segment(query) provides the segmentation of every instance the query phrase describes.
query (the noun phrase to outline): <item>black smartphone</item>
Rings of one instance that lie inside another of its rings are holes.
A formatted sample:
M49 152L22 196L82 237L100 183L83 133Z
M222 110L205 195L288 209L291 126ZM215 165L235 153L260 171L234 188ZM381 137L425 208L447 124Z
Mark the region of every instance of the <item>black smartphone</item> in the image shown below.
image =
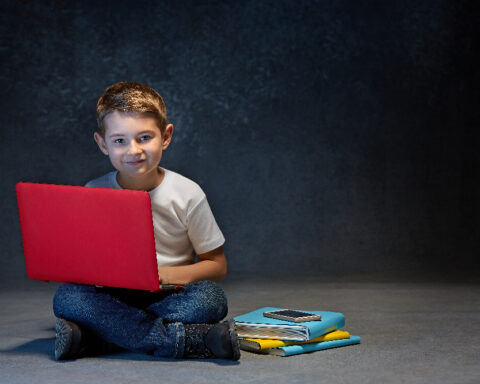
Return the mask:
M160 284L160 291L176 291L181 290L183 289L183 285L175 284Z
M263 313L264 316L281 320L296 322L300 322L317 321L321 320L321 316L314 314L301 311L285 309L284 310L268 311Z

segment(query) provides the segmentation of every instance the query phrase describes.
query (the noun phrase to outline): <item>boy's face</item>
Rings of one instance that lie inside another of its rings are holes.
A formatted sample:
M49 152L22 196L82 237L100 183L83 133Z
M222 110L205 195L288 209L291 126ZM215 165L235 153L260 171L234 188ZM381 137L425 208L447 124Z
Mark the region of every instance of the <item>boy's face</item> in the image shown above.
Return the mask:
M119 172L119 177L134 183L139 180L143 184L155 183L158 176L158 165L162 156L162 151L166 149L170 143L173 131L173 125L168 124L163 135L157 125L156 121L153 117L118 112L114 111L105 118L105 138L95 132L94 138L99 147L104 154L108 155L112 164Z

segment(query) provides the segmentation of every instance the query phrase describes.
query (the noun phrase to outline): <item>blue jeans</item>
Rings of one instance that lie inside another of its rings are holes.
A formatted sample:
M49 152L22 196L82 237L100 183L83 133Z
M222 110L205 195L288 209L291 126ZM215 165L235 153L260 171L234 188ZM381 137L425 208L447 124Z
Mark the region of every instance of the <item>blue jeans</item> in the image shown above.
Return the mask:
M131 351L146 353L161 357L170 357L183 358L185 335L184 323L217 323L226 316L228 310L226 297L222 288L216 283L209 281L202 281L187 285L181 291L150 293L152 292L113 288L105 288L67 283L60 286L53 299L53 309L56 316L74 322L84 329L90 331L104 340Z

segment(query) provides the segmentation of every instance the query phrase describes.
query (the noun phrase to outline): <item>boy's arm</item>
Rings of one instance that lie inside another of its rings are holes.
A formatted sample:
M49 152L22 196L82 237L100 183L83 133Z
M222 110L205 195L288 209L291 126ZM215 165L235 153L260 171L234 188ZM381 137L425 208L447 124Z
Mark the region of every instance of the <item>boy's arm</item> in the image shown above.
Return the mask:
M220 281L226 276L227 270L227 266L226 259L224 254L223 247L219 247L207 253L197 255L200 261L190 265L180 266L158 267L158 272L161 285L162 284L187 284L203 280Z

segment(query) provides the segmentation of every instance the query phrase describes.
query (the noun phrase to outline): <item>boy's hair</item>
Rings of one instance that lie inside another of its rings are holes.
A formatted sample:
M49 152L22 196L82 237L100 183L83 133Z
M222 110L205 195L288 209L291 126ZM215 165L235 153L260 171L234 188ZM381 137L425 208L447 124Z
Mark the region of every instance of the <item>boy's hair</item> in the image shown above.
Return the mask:
M115 111L148 115L154 117L160 130L163 134L167 125L166 106L161 96L152 88L146 85L134 82L118 82L108 87L99 99L97 103L97 112L98 132L103 138L105 135L105 128L104 119L111 113Z

